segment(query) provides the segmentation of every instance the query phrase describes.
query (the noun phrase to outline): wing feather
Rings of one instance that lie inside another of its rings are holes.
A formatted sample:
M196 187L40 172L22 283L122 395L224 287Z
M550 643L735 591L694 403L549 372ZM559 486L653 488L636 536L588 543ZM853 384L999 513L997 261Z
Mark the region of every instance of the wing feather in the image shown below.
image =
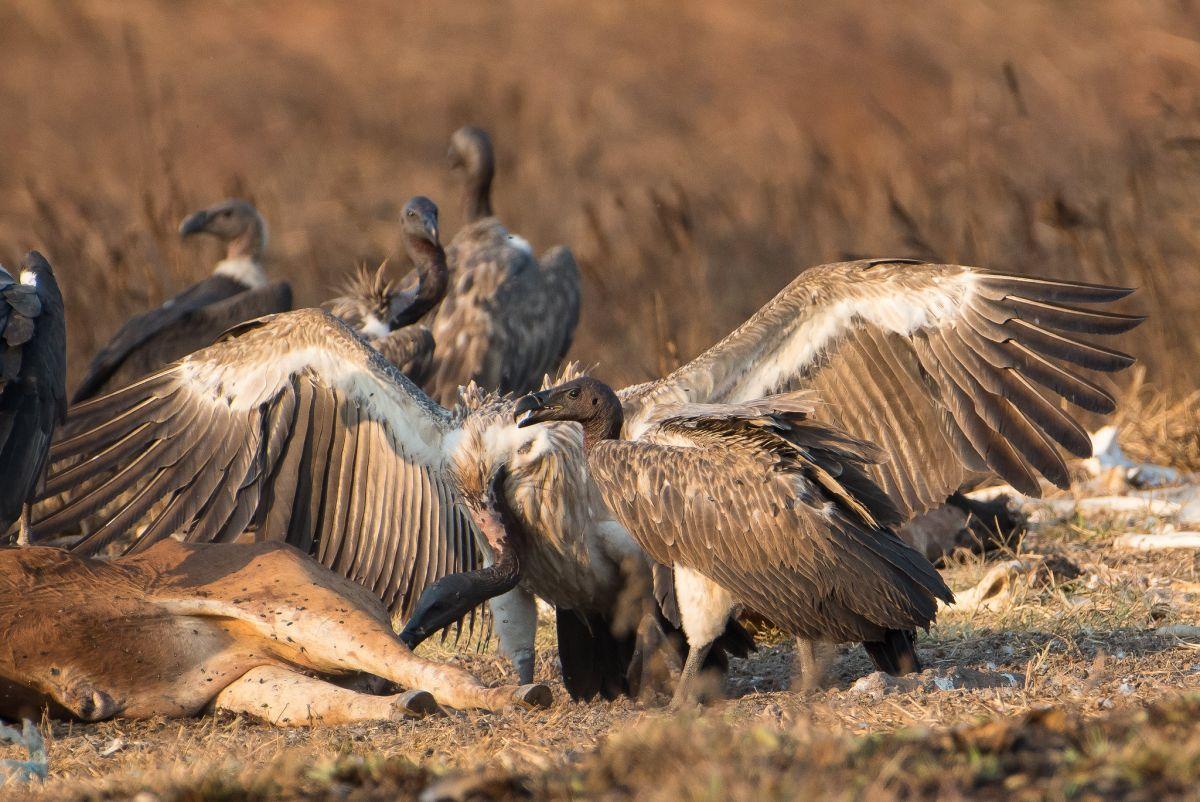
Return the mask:
M1079 457L1091 454L1091 441L1071 412L1056 403L1059 397L1086 411L1107 414L1115 410L1115 399L1088 374L1120 371L1133 363L1132 357L1087 339L1127 332L1144 318L1081 305L1111 304L1133 292L1126 288L998 273L962 266L876 260L826 265L808 270L732 334L664 379L622 390L626 436L635 438L655 420L655 408L682 403L737 403L778 392L814 389L823 402L813 413L855 436L882 446L890 457L870 472L909 517L940 503L963 483L985 472L995 473L1024 492L1037 495L1040 476L1062 487L1070 478L1058 446Z
M139 550L173 533L194 541L232 540L252 531L257 539L283 540L316 555L323 563L377 592L397 617L404 617L425 586L446 573L472 569L478 564L472 526L444 469L443 438L454 426L446 410L440 409L339 321L316 309L261 319L235 328L219 342L109 396L89 401L71 411L70 436L58 445L49 488L84 487L80 495L33 526L39 538L65 532L94 511L104 510L106 522L80 542L78 549L92 553L114 541Z

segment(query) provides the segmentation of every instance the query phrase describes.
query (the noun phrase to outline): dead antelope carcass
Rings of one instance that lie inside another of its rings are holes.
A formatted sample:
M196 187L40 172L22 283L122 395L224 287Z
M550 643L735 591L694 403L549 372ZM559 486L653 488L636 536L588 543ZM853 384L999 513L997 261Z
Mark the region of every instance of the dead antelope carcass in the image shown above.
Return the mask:
M514 705L547 706L552 698L546 685L486 687L468 672L414 656L392 633L384 606L366 590L326 569L292 547L274 543L191 545L166 539L137 554L104 563L47 547L0 550L0 717L17 719L47 708L52 716L93 721L114 717L192 716L214 708L246 713L280 725L332 724L424 714L436 710L438 702L456 708L496 709ZM410 690L394 696L376 696L338 687L324 678L360 672L378 676Z

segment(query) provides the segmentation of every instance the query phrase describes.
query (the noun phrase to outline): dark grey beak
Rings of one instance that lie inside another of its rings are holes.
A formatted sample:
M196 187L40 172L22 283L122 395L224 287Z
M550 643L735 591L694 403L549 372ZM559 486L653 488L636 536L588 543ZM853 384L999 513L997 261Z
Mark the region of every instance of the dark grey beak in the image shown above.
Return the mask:
M202 210L189 215L181 224L179 230L180 236L185 238L191 235L205 231L210 218L208 211Z
M426 215L422 221L426 232L430 238L430 242L440 243L439 234L438 219L436 215Z
M514 418L517 422L518 429L547 420L558 408L548 403L549 397L546 391L538 393L529 394L519 399L514 410Z

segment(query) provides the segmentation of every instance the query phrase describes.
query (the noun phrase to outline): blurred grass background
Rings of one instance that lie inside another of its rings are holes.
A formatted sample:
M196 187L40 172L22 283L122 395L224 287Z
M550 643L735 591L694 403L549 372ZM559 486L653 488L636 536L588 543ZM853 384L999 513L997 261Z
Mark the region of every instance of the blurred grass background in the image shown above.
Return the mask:
M400 273L396 217L406 197L421 192L439 201L448 235L459 227L458 192L443 163L449 132L468 121L490 129L498 146L497 211L539 250L561 241L573 247L586 275L585 311L573 354L616 383L646 379L689 357L741 321L806 266L850 256L907 255L1143 287L1128 307L1154 316L1125 343L1147 365L1149 382L1183 395L1200 380L1200 50L1200 8L1189 0L1071 0L1013 3L988 0L798 3L779 0L574 3L556 0L424 4L126 0L7 0L0 4L0 258L11 267L30 246L45 250L59 272L68 299L72 377L124 319L208 272L217 251L180 245L174 230L184 213L227 195L246 195L261 207L271 227L269 270L292 280L303 305L324 300L348 270L388 258Z

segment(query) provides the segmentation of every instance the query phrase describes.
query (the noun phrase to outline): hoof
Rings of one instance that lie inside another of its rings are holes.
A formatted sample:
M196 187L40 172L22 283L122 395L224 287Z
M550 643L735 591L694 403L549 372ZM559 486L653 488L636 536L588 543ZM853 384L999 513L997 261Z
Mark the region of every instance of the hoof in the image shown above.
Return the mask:
M540 683L521 685L513 694L513 698L519 703L529 708L549 708L553 703L553 693L547 685Z
M398 695L392 709L394 718L400 718L423 717L439 713L441 710L435 698L430 692L421 690L412 690Z

